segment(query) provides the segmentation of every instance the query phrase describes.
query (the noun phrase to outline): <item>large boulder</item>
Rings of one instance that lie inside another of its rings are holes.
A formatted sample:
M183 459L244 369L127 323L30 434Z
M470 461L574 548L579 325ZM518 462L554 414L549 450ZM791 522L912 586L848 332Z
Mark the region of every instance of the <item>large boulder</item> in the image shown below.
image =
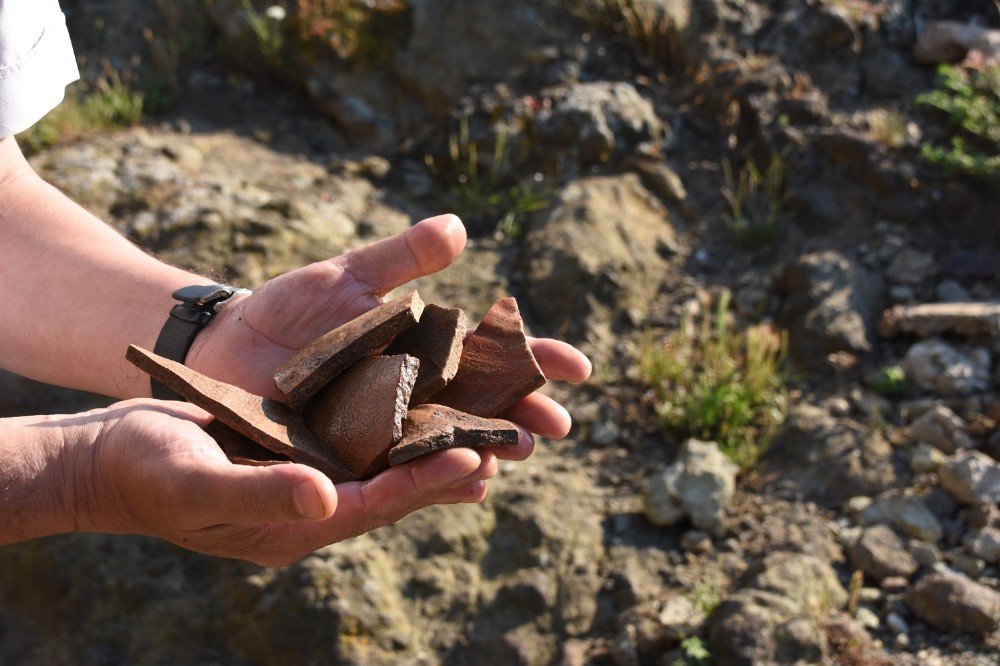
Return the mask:
M471 84L514 80L534 66L554 58L565 39L564 31L569 24L560 3L550 0L539 2L531 0L480 0L474 3L463 0L410 0L413 25L409 42L395 54L392 64L399 84L416 95L431 112L437 115L444 115L458 99L468 93Z
M761 563L749 571L742 581L746 586L724 599L712 613L708 622L708 643L714 662L724 664L791 663L821 663L827 656L827 641L817 622L843 607L847 600L847 594L830 565L816 557L799 553L779 552L767 556Z
M906 599L914 614L940 631L976 634L986 634L1000 627L1000 592L975 582L963 575L953 572L930 574L919 581L908 592Z
M972 447L973 443L971 438L966 431L967 424L947 406L936 404L916 419L910 426L911 433L919 441L928 444L945 453L951 454L960 449L967 449Z
M782 486L815 501L836 507L850 497L861 495L872 496L894 486L906 477L906 471L901 461L897 460L890 444L878 434L869 432L860 424L849 419L838 419L822 408L803 403L793 408L780 432L766 454L763 462L767 469L780 473Z
M551 108L540 113L537 119L535 130L542 154L559 155L561 159L569 159L579 167L609 160L615 154L620 156L634 152L637 145L645 144L650 148L656 148L664 137L665 127L658 118L650 101L641 96L632 84L624 82L588 82L545 91L541 94L552 100Z
M642 186L636 174L586 178L572 182L559 195L555 205L525 237L527 260L523 299L531 313L549 332L564 331L573 339L595 334L623 318L636 323L644 318L648 306L666 272L666 255L674 246L674 231L665 208L658 199Z
M980 451L966 451L960 453L952 460L941 466L937 471L942 487L955 498L966 504L1000 504L1000 463Z
M890 527L878 524L865 529L859 539L850 549L850 556L856 567L860 569L873 580L877 582L885 578L895 576L910 577L918 570L919 565L915 558L907 551L903 542Z
M803 256L785 269L778 282L778 287L783 297L783 304L778 320L788 328L790 351L799 362L807 366L822 365L830 354L843 351L855 354L865 354L871 351L874 343L873 328L880 312L880 303L883 286L878 279L846 257L834 251L823 251Z
M690 439L682 445L678 461L662 472L651 477L647 484L646 495L646 515L652 523L661 526L674 525L686 516L696 528L718 535L723 532L723 521L727 505L735 491L735 482L738 466L723 454L716 443Z
M908 351L901 363L907 378L918 388L929 393L946 396L966 395L988 390L991 383L992 357L989 350L984 347L966 346L956 346L935 337L915 343Z
M942 524L923 500L911 491L892 489L878 495L863 509L858 517L863 525L885 524L892 527L899 532L912 538L931 543L937 543L942 539L944 532Z

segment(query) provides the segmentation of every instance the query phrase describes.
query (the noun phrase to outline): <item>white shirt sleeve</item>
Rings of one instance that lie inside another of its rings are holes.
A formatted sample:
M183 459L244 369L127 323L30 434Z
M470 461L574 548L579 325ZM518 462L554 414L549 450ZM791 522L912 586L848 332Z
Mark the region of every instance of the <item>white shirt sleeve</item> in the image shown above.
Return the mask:
M56 0L0 0L0 137L10 136L28 128L63 100L66 85L80 78L64 16Z

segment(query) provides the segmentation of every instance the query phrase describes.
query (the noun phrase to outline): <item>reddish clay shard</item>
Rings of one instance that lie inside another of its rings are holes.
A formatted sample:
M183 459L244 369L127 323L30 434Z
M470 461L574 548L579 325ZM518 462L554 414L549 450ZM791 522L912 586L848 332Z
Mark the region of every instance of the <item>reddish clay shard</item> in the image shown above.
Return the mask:
M274 382L289 406L296 410L301 410L307 401L314 396L339 374L360 359L378 352L399 334L419 321L424 305L416 292L412 292L369 311L316 339L279 368L274 375Z
M419 360L406 355L368 357L357 362L321 391L307 404L303 414L307 425L320 443L359 479L369 478L388 468L388 452L402 436L404 419L410 395L418 374Z
M464 447L482 447L515 445L518 441L518 430L512 423L499 419L490 419L479 417L437 404L425 404L408 411L403 427L403 437L398 444L389 451L388 458L390 465L397 466L432 452L449 448Z
M432 396L444 388L457 372L468 327L467 317L460 309L428 304L425 308L418 324L402 332L383 353L387 355L406 354L418 358L420 362L418 378L412 392L410 404L417 405L427 402Z
M292 460L260 460L237 457L233 457L229 459L233 464L245 466L260 467L267 467L286 464L292 464Z
M226 425L270 450L288 457L293 461L311 466L323 472L335 482L355 480L355 476L330 455L315 439L300 416L281 403L249 393L237 387L214 380L180 364L133 345L127 351L126 358L139 368L162 382L192 403L206 410Z
M447 386L433 397L434 402L471 414L484 417L496 416L545 384L546 380L528 345L523 329L523 325L515 299L509 297L497 301L486 314L474 334L466 339L457 374Z
M231 461L238 459L259 462L287 462L287 459L265 448L254 441L231 428L218 419L214 419L204 430L212 437Z

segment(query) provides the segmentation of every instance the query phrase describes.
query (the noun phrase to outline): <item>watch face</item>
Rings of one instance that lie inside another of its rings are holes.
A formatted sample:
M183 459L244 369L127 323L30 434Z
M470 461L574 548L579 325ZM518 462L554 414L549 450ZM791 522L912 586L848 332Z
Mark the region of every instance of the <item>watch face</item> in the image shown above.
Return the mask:
M194 304L199 306L203 306L218 300L228 298L234 294L237 290L235 288L223 285L213 284L209 285L195 285L187 286L177 290L173 294L173 298L181 302Z

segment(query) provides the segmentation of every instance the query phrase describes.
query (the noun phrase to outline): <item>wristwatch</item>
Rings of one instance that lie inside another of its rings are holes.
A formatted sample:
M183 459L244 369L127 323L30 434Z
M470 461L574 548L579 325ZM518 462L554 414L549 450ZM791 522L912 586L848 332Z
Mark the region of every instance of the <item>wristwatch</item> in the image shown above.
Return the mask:
M172 308L155 344L154 352L163 357L183 363L196 335L204 328L227 302L235 296L252 293L248 290L219 284L185 286L172 293L172 297L180 303ZM167 386L155 379L150 379L153 398L169 400L183 400L180 396Z

